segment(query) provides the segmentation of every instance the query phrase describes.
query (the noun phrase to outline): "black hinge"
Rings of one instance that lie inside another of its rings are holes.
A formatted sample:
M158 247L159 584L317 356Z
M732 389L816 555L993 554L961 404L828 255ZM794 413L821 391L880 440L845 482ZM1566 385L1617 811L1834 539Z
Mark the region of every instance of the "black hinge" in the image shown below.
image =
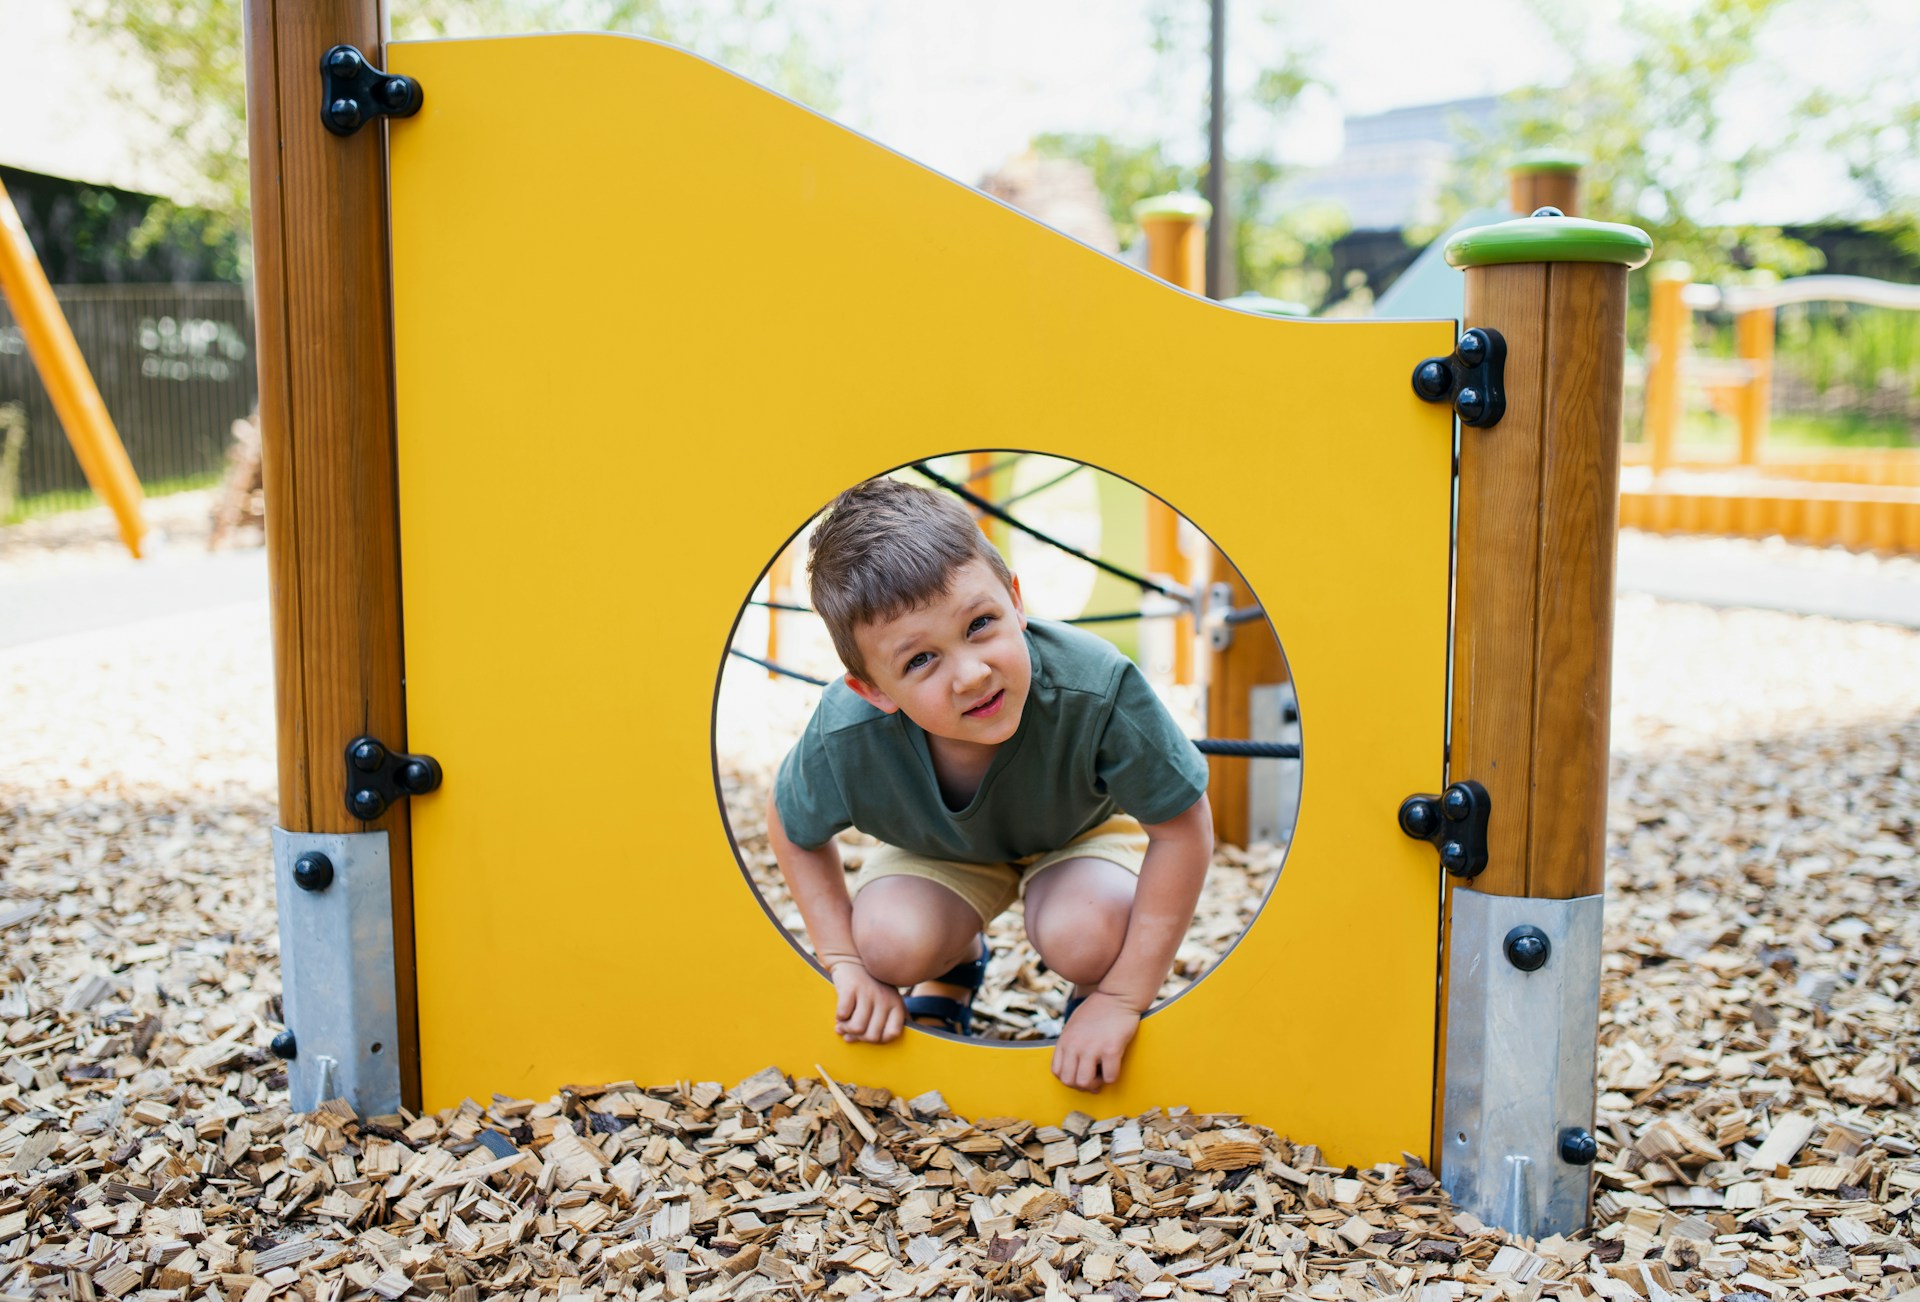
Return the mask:
M1462 424L1483 429L1497 424L1504 414L1504 364L1507 347L1499 331L1475 326L1464 332L1450 357L1425 359L1416 366L1411 381L1417 396L1430 403L1451 400Z
M373 67L355 46L343 44L328 49L321 62L323 81L322 121L330 132L343 136L354 134L362 125L376 117L407 117L417 113L423 102L423 90L414 78L384 73Z
M372 736L363 736L350 743L346 751L346 804L353 816L364 821L371 821L380 817L394 801L414 795L423 795L437 789L443 778L441 766L432 757L392 751Z
M1482 872L1488 865L1488 826L1492 802L1485 788L1475 781L1465 780L1450 784L1440 796L1414 795L1403 801L1398 814L1399 827L1411 838L1431 842L1439 851L1441 865L1450 875L1470 879Z

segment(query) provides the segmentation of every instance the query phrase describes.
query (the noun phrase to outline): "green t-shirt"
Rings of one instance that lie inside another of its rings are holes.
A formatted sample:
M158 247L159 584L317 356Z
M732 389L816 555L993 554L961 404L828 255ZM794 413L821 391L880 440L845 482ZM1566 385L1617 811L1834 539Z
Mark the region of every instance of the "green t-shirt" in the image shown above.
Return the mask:
M784 832L797 846L816 848L850 825L885 843L928 857L972 863L999 863L1053 851L1121 811L1149 824L1167 821L1189 808L1207 789L1207 763L1167 712L1137 667L1110 644L1072 626L1030 619L1026 639L1032 662L1032 689L1018 729L998 750L971 803L963 810L948 809L939 791L925 733L902 712L886 713L862 701L841 679L830 683L801 738L782 762L774 797Z

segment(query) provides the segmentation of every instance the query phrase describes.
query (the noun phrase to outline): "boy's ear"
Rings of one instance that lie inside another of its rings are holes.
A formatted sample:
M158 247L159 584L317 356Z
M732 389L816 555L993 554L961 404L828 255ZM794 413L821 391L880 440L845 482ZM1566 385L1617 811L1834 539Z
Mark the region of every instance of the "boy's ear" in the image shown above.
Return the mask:
M866 702L885 713L890 714L898 711L899 707L887 694L850 671L845 677L845 682L852 691Z
M1019 624L1022 629L1027 628L1027 617L1022 599L1018 575L1010 573L1010 591L1013 606L1019 617Z

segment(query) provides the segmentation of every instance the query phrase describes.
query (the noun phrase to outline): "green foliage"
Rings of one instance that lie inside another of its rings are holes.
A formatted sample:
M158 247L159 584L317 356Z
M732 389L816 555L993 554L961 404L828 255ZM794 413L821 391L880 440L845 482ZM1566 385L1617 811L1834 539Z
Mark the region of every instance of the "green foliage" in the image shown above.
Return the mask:
M1160 0L1148 8L1151 45L1157 57L1149 95L1164 107L1159 117L1167 126L1161 138L1147 142L1124 141L1102 134L1042 134L1031 143L1040 155L1071 159L1088 167L1124 247L1141 238L1131 210L1137 200L1172 191L1205 192L1208 168L1205 161L1208 10L1205 4ZM1317 306L1330 288L1333 243L1350 229L1343 214L1331 205L1280 211L1271 198L1288 169L1269 152L1229 157L1227 200L1235 288ZM1286 48L1279 60L1257 70L1247 84L1230 88L1230 140L1256 134L1270 141L1302 95L1317 84L1307 54L1273 38L1260 43ZM1235 21L1266 26L1270 39L1284 18L1280 7L1269 6L1257 13L1235 13ZM1193 147L1182 151L1168 142L1184 137ZM1249 118L1262 128L1255 133L1241 130Z
M550 31L608 31L667 41L706 57L824 113L836 107L838 68L826 60L801 26L773 0L391 0L394 38L485 36Z
M1504 168L1517 153L1536 148L1568 149L1585 157L1583 216L1640 225L1652 236L1658 259L1687 261L1701 280L1714 280L1739 267L1763 267L1790 276L1819 269L1819 252L1769 226L1719 224L1715 212L1740 197L1749 179L1788 143L1787 123L1772 139L1735 148L1723 110L1726 92L1738 76L1753 69L1759 33L1788 0L1692 0L1682 8L1630 3L1621 18L1632 47L1623 61L1605 62L1594 58L1580 22L1584 11L1537 2L1535 8L1574 67L1565 87L1524 89L1509 95L1495 128L1484 133L1461 128L1468 141L1442 204L1447 221L1505 191Z
M115 82L111 93L165 129L170 151L201 184L191 197L211 210L215 219L198 233L211 243L245 236L249 222L241 0L77 0L76 28L123 54L150 74L150 90L138 77ZM673 41L824 111L831 108L838 74L819 58L802 30L778 14L771 0L393 0L391 26L395 39L563 30L618 31ZM150 242L177 236L182 209L167 203L151 211L140 238Z
M151 90L137 78L111 80L107 92L165 128L170 150L200 183L191 197L213 213L204 237L215 243L243 232L248 224L244 65L240 0L80 0L74 11L75 27L116 49L150 72ZM151 209L140 238L149 245L164 238L169 227L179 219L180 208L170 203Z

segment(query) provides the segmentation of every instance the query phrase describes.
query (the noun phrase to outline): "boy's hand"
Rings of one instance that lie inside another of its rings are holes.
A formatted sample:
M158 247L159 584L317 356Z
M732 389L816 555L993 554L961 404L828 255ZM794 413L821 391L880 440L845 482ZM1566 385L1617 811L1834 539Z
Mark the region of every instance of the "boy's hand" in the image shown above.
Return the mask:
M872 977L860 962L844 961L833 965L832 975L837 997L836 1032L847 1042L886 1043L902 1034L906 1018L904 1000L898 990Z
M1052 1070L1058 1079L1073 1089L1097 1093L1103 1085L1117 1083L1125 1053L1137 1031L1141 1014L1113 996L1095 991L1078 1007L1061 1033L1052 1061Z

